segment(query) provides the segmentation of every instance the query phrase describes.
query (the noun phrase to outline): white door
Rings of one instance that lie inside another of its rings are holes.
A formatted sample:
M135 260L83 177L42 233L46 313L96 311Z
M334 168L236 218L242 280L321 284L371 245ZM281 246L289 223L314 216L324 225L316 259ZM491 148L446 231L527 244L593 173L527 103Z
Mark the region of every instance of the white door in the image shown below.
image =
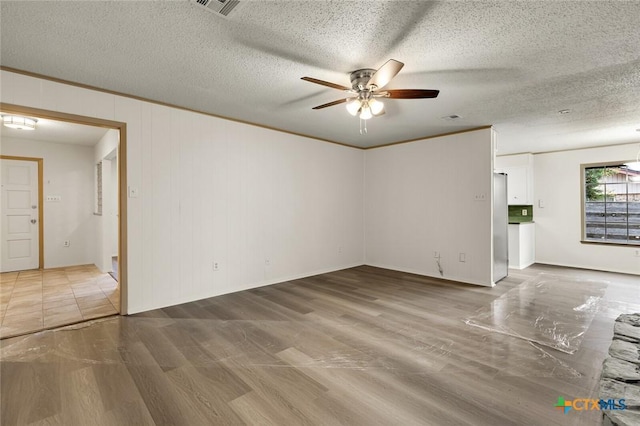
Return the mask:
M4 272L34 269L39 267L38 180L38 163L34 161L28 161L1 159L0 172L1 196L0 200L1 222L1 243L0 272Z

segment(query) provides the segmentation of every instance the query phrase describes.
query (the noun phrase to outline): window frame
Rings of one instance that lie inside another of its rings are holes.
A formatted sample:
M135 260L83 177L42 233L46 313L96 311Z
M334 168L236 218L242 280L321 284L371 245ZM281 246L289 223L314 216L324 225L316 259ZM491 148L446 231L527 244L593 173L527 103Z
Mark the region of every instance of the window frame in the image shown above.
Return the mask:
M640 243L637 244L628 242L624 243L618 242L605 241L587 240L586 235L586 213L585 209L586 205L586 192L585 188L586 174L586 169L591 168L600 167L619 166L634 160L623 160L621 161L614 161L591 163L586 163L580 164L580 191L581 213L581 238L580 242L583 244L590 244L614 246L627 247L640 247ZM629 223L627 217L627 224Z

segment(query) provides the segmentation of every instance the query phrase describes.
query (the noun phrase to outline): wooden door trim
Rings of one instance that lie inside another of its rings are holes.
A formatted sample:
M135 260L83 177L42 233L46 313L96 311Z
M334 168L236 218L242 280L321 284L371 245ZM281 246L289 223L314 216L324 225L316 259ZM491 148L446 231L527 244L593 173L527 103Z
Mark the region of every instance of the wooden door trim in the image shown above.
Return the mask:
M94 126L118 130L119 134L118 154L118 178L119 182L118 209L118 279L120 290L120 314L128 314L128 299L127 230L127 151L126 147L127 140L126 123L122 122L53 111L5 103L0 103L0 111L7 113L37 117L60 121ZM43 222L41 218L41 227Z
M44 269L44 231L43 219L44 215L43 212L44 208L43 185L43 158L0 155L0 159L24 161L32 161L37 163L38 171L38 221L39 245L38 252L39 250L38 269Z

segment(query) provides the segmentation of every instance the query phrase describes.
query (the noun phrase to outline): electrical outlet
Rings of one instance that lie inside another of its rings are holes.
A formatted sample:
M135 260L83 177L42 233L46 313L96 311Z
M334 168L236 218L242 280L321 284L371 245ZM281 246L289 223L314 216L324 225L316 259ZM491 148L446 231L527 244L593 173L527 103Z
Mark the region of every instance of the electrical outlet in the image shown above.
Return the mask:
M459 262L464 262L462 263L466 262L466 254L464 253L459 253Z
M218 271L219 269L219 262L215 261L214 260L212 264L213 270L214 271Z
M66 240L63 242L63 246L66 247L70 247L70 240Z
M342 246L338 246L338 252L340 255L343 251L343 247Z
M265 259L265 266L267 266L267 267L271 265L270 260L271 259Z
M521 210L522 216L526 216L528 215L528 211L527 209L523 209Z
M635 257L640 257L640 250L636 249L635 252Z
M434 251L434 258L438 258L438 259L440 258L440 254L439 251Z

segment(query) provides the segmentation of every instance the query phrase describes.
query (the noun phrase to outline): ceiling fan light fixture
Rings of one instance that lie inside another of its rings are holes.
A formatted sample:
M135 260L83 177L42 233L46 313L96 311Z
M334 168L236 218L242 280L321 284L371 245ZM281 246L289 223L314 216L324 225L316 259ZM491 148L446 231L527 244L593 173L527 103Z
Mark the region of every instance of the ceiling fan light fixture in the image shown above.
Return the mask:
M20 130L35 130L37 121L38 120L26 117L10 115L2 115L2 121L4 126L10 128Z
M361 107L361 104L358 98L353 98L353 99L347 102L346 107L347 111L353 116L356 116Z
M369 103L365 103L362 107L360 114L360 118L364 120L367 120L373 117L371 109L368 104Z
M343 97L335 101L316 106L311 109L318 110L344 103L349 114L360 119L360 128L361 134L366 134L366 124L361 120L368 120L375 116L384 114L384 103L375 98L410 99L419 99L436 98L440 90L414 89L395 89L379 91L395 77L405 64L391 58L383 66L378 69L365 68L356 70L350 73L351 88L311 77L301 77L302 80L348 93L350 97Z
M375 99L370 99L368 103L370 108L373 115L377 115L381 113L384 109L384 103Z

